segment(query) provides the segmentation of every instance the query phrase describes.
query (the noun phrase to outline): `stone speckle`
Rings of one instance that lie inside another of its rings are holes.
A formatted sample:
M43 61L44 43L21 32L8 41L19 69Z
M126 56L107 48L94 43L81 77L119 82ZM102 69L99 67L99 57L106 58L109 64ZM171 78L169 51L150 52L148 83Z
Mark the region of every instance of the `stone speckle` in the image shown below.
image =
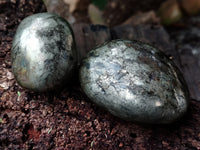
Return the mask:
M62 18L54 14L48 13L40 13L28 17L23 20L20 24L18 28L14 39L12 48L11 52L12 58L12 69L15 77L18 83L23 87L34 91L43 92L56 89L61 87L65 82L69 80L72 74L75 64L77 60L76 55L75 43L72 30L67 22Z
M137 121L135 122L146 123L165 124L173 122L180 118L186 111L188 106L188 99L189 99L187 87L179 71L169 59L160 51L150 45L135 41L115 40L98 47L90 52L87 57L83 62L80 71L80 80L83 90L92 101L105 108L114 115L126 120Z

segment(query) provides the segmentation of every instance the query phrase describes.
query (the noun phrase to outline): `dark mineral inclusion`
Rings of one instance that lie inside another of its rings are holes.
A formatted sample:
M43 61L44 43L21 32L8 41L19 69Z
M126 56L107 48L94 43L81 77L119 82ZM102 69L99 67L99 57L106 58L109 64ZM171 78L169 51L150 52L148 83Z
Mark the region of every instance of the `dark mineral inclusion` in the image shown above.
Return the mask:
M187 111L189 97L187 88L181 74L174 65L172 61L167 58L163 53L150 45L135 41L116 40L107 43L91 51L83 62L80 71L80 80L83 90L90 99L97 104L107 109L110 113L123 119L142 123L165 124L175 121L181 117Z
M69 80L72 74L76 61L76 56L75 43L72 31L68 23L62 18L54 14L48 13L40 13L28 17L23 20L20 24L15 35L11 52L12 60L12 69L15 77L18 83L23 87L34 91L43 92L60 88L63 84Z

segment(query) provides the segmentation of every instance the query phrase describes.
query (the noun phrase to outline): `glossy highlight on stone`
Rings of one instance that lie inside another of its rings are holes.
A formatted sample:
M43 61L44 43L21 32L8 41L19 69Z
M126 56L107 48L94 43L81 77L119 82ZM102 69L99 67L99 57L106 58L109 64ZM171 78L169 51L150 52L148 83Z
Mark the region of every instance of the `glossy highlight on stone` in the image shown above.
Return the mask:
M160 51L150 45L137 41L115 40L104 44L89 52L86 59L82 63L80 70L80 81L82 89L91 100L97 104L105 108L114 115L123 119L141 123L160 124L166 124L171 123L177 120L185 114L187 110L189 97L188 90L182 75L172 61Z
M12 47L11 51L12 65L12 70L16 80L22 87L35 91L40 92L44 92L54 90L60 88L71 78L77 59L77 55L73 33L70 26L67 21L60 17L54 14L48 13L38 13L30 16L24 19L19 25L14 38Z

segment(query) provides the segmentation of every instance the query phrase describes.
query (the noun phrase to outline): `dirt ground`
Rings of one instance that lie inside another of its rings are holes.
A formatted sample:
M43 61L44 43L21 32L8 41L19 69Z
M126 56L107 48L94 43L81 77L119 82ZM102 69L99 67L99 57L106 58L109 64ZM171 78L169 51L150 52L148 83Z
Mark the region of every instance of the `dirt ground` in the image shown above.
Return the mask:
M89 101L89 99L84 95L79 86L78 82L67 87L59 93L51 94L52 93L41 94L28 91L17 85L12 74L11 69L10 51L13 37L17 27L21 20L25 17L32 14L46 11L44 6L41 0L37 0L27 1L28 0L15 1L1 0L0 3L0 85L0 149L85 149L140 149L138 150L147 149L160 149L195 150L200 149L200 102L193 99L191 99L189 111L181 120L170 125L141 125L121 120L113 116Z

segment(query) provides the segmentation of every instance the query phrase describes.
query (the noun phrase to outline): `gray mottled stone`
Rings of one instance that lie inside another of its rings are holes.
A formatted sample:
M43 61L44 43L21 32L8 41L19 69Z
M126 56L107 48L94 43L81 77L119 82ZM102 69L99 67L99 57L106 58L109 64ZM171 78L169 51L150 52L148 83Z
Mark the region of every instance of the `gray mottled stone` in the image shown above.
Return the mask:
M23 20L20 24L17 30L16 34L14 38L11 52L12 60L12 68L15 78L19 84L23 87L34 91L43 92L60 88L63 84L69 80L72 74L76 61L76 56L75 43L72 31L68 23L62 18L54 14L48 13L40 13L28 17Z
M187 87L182 76L175 66L173 62L166 57L162 52L147 44L135 41L116 40L105 44L89 52L87 57L83 62L80 71L80 79L81 85L85 93L92 101L105 108L114 115L126 120L136 121L142 123L147 123L166 124L175 121L181 117L187 111L189 97Z

